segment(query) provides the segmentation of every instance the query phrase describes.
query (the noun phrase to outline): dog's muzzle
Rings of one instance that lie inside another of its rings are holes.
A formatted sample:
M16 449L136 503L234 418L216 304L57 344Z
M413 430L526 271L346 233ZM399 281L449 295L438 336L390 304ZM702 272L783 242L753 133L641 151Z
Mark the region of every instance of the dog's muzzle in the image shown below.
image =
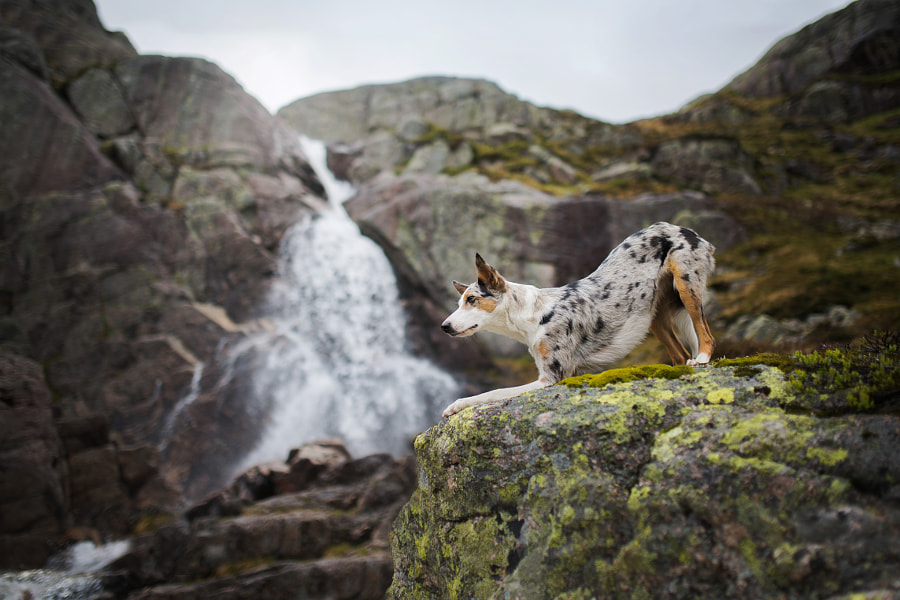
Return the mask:
M478 325L474 325L467 329L460 331L455 330L451 323L449 321L445 321L441 326L441 328L444 332L453 337L465 336L466 335L474 332L478 327Z

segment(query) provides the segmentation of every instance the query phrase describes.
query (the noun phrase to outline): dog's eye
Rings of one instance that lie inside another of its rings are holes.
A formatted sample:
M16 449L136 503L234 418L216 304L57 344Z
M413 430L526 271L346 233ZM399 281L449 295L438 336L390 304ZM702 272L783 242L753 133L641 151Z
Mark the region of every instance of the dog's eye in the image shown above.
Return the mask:
M470 296L467 297L466 302L469 304L475 304L477 299L475 296L470 295Z

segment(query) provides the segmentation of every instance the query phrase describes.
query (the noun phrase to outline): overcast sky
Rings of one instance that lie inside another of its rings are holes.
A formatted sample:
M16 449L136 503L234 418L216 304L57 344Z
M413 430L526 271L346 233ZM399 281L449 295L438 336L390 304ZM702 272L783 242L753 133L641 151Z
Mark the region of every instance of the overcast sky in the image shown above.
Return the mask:
M394 82L428 74L488 78L519 97L539 105L570 109L605 121L624 122L671 112L702 93L715 91L754 63L777 40L822 16L848 4L847 0L462 0L441 3L416 0L95 0L105 28L124 31L140 53L204 57L220 65L272 112L294 100L323 91L352 88L363 84Z

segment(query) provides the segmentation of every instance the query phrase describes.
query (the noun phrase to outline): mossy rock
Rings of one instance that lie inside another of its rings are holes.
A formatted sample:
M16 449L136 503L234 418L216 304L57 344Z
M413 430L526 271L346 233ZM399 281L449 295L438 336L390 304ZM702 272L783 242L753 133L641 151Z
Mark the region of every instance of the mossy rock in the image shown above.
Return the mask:
M741 376L750 371L759 371L759 366L768 366L775 367L786 373L793 371L796 367L797 362L795 358L787 355L772 353L761 353L756 355L738 358L723 358L714 362L714 367L736 367L735 374Z
M602 388L610 384L621 383L638 380L659 378L664 379L676 379L694 373L694 368L687 366L672 366L659 364L625 368L611 369L598 374L590 374L573 377L563 380L560 384L565 385L571 388L586 387Z
M779 358L769 355L688 371L643 367L610 374L601 388L584 385L601 377L579 379L502 402L467 409L419 436L415 444L419 467L419 487L394 524L392 546L396 572L388 598L478 598L825 597L893 586L900 553L900 508L895 499L900 488L900 417L858 411L829 417L790 410L800 400L789 364L804 368L804 356ZM816 388L819 395L834 396L844 392L832 383Z

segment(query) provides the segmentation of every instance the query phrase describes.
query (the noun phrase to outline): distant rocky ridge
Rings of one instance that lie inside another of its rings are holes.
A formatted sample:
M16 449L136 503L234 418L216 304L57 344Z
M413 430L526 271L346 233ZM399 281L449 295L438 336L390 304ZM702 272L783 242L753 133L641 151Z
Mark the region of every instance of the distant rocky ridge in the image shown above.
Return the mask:
M900 7L889 0L868 0L850 4L846 9L827 15L775 44L756 64L727 85L726 89L745 96L758 97L788 96L803 93L801 104L830 85L822 80L832 73L874 75L884 73L896 68L900 47L896 34L900 17Z

